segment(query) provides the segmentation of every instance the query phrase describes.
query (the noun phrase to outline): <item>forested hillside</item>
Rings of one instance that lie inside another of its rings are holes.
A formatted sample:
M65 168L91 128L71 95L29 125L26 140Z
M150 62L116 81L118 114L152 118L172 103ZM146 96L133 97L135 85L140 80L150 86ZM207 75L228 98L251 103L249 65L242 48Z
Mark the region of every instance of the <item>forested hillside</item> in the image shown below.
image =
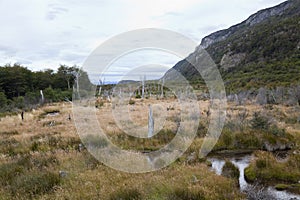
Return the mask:
M289 0L275 7L263 10L249 17L247 20L228 29L219 31L204 38L199 48L204 48L211 56L219 68L221 72L228 93L237 92L244 90L257 89L262 87L269 88L275 88L280 86L289 87L299 84L300 70L300 0ZM190 64L185 59L174 66L174 69L179 71L194 83L199 84L204 84L200 76ZM197 50L189 56L193 57L197 57ZM169 76L167 72L166 78Z

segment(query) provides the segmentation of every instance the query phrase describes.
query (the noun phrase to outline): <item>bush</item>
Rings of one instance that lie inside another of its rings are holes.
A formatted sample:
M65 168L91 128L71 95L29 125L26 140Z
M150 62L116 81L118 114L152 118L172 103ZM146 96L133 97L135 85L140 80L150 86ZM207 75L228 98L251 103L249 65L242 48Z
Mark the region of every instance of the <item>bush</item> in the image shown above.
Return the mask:
M135 103L135 101L131 99L129 101L129 105L134 105Z
M257 112L255 112L253 117L251 121L251 126L253 129L262 130L269 130L270 126L269 120L264 116Z
M246 168L244 172L244 175L247 182L253 183L257 178L256 174L253 168L253 167L250 166Z
M285 136L286 133L285 129L281 129L279 128L275 125L274 125L270 127L270 133L276 136Z
M222 175L229 178L233 178L238 179L239 177L239 170L234 164L229 161L226 161L225 165L223 167L222 171Z
M24 97L20 96L21 97L17 97L13 98L13 100L15 107L19 108L20 109L24 109L25 107Z
M260 159L256 160L256 167L260 169L266 168L267 166L267 161L264 159Z
M143 199L140 197L142 197L141 193L136 189L129 189L125 188L127 189L121 189L117 191L112 194L111 193L110 199L113 200L138 200Z
M289 188L289 185L283 184L277 184L275 187L276 190L281 191L285 190Z

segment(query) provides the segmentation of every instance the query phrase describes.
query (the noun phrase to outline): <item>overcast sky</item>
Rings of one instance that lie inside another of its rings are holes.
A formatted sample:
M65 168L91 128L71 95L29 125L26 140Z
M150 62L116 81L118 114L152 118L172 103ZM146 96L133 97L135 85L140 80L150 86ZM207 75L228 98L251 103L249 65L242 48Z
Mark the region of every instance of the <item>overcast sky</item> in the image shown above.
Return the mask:
M17 62L33 70L39 70L47 68L56 69L60 64L75 65L73 64L81 65L92 51L99 45L106 40L118 34L135 29L146 28L160 28L167 29L178 32L189 37L194 40L199 44L203 37L215 31L229 27L244 20L252 14L261 9L273 6L283 2L283 0L230 0L226 1L216 0L100 0L0 0L0 21L1 25L0 50L0 64L13 63ZM169 59L165 59L166 64L170 66L177 61L175 57Z

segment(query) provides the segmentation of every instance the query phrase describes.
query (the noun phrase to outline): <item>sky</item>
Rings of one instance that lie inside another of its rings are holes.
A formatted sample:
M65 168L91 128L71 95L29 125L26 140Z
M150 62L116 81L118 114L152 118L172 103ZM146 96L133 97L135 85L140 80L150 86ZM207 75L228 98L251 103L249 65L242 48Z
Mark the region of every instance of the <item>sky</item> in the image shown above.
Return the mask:
M57 69L60 64L81 66L94 49L105 41L119 34L136 29L147 28L161 28L177 32L190 38L199 44L202 38L215 31L227 28L244 20L257 11L276 5L285 1L281 0L230 0L226 1L214 0L102 0L0 0L0 22L2 27L0 33L0 65L18 63L34 71L46 69ZM134 61L147 57L150 61L143 64L159 63L170 68L181 59L173 55L157 54L148 53L149 56L138 55L120 59L114 66L118 71L118 67L135 65Z

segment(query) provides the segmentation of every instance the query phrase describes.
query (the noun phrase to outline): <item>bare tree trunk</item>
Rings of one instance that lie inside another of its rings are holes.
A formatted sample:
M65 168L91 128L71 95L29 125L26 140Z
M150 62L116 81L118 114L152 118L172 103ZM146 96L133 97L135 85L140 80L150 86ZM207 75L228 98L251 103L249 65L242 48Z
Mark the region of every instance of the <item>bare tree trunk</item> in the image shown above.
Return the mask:
M142 79L142 99L144 99L145 89L145 78L146 80L145 75Z
M149 105L149 109L148 124L148 138L151 138L153 136L154 132L154 121L153 116L152 107L153 106Z
M42 90L40 90L41 98L41 104L45 103L44 102L44 95Z
M164 92L163 90L164 86L165 80L163 77L162 81L161 90L161 98L165 97L164 96Z

